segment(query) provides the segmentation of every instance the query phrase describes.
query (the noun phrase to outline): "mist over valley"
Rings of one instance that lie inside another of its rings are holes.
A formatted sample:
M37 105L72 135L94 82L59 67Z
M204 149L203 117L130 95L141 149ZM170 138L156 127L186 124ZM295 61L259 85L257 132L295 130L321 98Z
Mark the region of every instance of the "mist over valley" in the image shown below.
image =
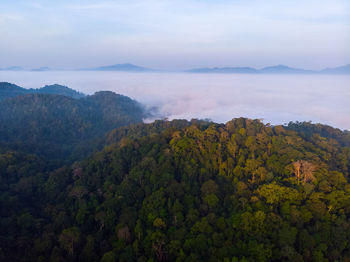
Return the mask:
M80 71L18 72L0 71L0 80L14 83L26 88L35 88L55 83L65 85L86 94L107 90L130 97L153 109L154 117L146 120L148 122L156 118L181 119L190 119L194 118L205 119L223 123L237 117L246 117L254 119L263 119L264 123L283 124L292 121L309 121L331 125L343 129L350 129L350 104L350 75L304 75L272 74L264 75L230 74L200 74L178 73L147 73Z

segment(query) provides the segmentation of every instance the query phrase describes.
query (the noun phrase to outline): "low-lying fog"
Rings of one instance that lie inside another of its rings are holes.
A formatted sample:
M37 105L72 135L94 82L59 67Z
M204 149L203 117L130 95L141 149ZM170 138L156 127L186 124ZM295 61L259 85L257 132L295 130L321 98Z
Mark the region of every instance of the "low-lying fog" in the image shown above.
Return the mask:
M71 71L29 72L10 72L0 71L0 81L11 82L26 88L36 88L55 83L65 85L76 90L89 94L102 90L110 90L133 98L150 107L155 106L159 108L160 114L170 119L179 118L185 119L198 118L208 118L216 122L224 122L237 117L244 117L264 119L264 123L279 124L287 123L291 121L309 121L327 124L340 128L350 130L350 76L340 75L250 75L228 74L197 74L175 73L136 73Z

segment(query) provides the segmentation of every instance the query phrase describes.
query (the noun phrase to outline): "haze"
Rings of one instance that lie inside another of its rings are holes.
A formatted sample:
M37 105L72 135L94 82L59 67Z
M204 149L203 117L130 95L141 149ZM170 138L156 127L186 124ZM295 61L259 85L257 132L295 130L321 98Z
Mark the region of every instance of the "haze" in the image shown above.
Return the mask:
M281 64L309 69L318 69L348 64L350 60L350 6L348 0L296 0L290 1L268 0L254 0L250 1L240 0L175 0L120 0L116 1L96 0L57 1L37 0L2 0L0 4L0 68L15 66L34 68L45 66L58 69L82 68L129 62L138 65L159 69L187 69L195 67L220 66L250 66L259 68L276 64Z
M166 117L173 119L209 118L218 122L225 122L236 117L245 117L263 119L265 123L282 124L292 121L307 121L318 122L340 128L350 130L350 87L350 76L342 75L252 75L202 74L128 73L106 72L70 72L66 71L50 72L0 72L0 80L14 83L26 88L37 88L49 84L58 83L88 94L101 90L110 90L133 98L150 107L158 107L159 118ZM152 118L145 121L152 121Z

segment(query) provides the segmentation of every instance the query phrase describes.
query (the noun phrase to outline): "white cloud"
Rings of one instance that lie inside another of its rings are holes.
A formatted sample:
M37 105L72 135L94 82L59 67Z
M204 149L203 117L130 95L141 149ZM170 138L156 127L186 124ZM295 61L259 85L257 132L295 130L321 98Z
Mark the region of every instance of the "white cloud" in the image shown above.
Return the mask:
M350 98L349 86L350 76L308 75L235 75L169 74L146 73L90 72L29 72L0 72L0 79L18 84L27 88L36 88L52 83L59 83L89 94L102 90L109 90L129 96L149 106L158 106L161 113L171 119L176 118L209 118L218 122L225 122L235 117L264 118L266 123L281 124L294 120L319 122L341 128L350 130L350 108L349 104Z

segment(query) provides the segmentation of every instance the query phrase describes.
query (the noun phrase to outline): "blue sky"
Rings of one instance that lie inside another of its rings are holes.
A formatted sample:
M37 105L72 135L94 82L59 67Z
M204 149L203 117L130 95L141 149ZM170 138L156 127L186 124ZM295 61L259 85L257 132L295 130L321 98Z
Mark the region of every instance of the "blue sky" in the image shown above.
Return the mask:
M218 66L251 66L259 68L269 65L280 64L313 69L342 65L350 63L350 1L346 0L284 0L232 0L128 0L104 1L78 0L74 1L62 0L58 1L40 0L1 0L0 5L0 67L19 65L28 68L47 66L55 68L78 68L128 62L149 67L163 69L185 69L195 67Z

